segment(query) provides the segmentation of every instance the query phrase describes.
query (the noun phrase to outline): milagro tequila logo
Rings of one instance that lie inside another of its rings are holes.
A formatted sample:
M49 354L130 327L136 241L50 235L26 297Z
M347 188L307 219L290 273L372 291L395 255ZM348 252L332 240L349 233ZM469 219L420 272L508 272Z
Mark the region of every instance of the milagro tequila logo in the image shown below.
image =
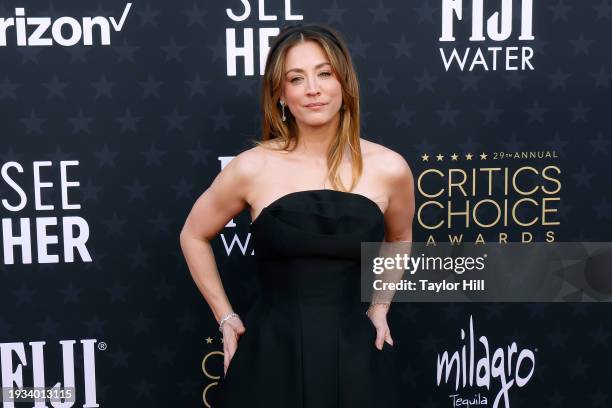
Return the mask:
M82 40L84 46L90 46L94 44L94 32L99 34L99 44L104 45L111 45L111 39L110 34L111 28L118 32L122 30L128 14L133 3L127 3L118 22L112 17L97 16L93 17L84 17L79 20L68 16L61 17L52 22L52 17L32 17L26 16L25 8L15 8L15 17L0 18L0 46L7 46L7 37L14 37L18 46L51 46L56 43L62 46L74 46Z
M520 33L517 41L531 41L535 40L533 33L533 0L500 0L500 10L494 12L487 18L485 31L484 0L471 0L471 35L468 42L475 42L474 46L464 47L440 47L439 49L446 71L454 67L462 71L472 71L476 70L489 71L503 70L508 71L523 70L534 70L533 60L534 52L533 47L509 44L513 31L513 5L520 6ZM463 21L463 0L442 0L442 30L439 41L443 43L455 42L455 23ZM494 46L482 47L476 45L486 41L493 42ZM487 2L488 6L495 2Z
M48 388L45 378L45 341L28 342L29 348L22 342L0 343L0 361L1 373L0 382L3 389L13 388L18 389L29 386L37 388L58 390L68 388L75 389L75 348L76 340L62 340L58 342L61 346L63 366L63 386L60 381ZM95 347L96 339L80 339L83 367L77 372L82 372L84 377L82 394L76 389L76 393L84 402L81 408L99 408L96 393L96 378ZM66 408L74 406L74 401L62 401L51 399L49 404L54 408ZM16 403L6 400L2 394L3 408L14 408ZM48 408L44 400L37 400L31 408ZM34 379L32 384L24 384L24 377ZM98 349L105 349L106 344L102 342L98 344ZM29 367L31 372L26 375L24 371L25 367Z
M460 350L455 351L451 356L447 350L437 356L437 386L443 382L448 384L454 370L454 391L468 387L477 387L486 388L487 391L492 389L494 380L498 381L500 388L495 397L492 408L498 408L502 399L504 408L510 408L509 390L515 385L520 388L525 386L532 377L535 367L535 355L533 350L523 348L519 353L515 342L505 348L499 347L493 351L492 358L488 340L486 336L479 336L478 341L482 347L477 347L473 321L474 317L470 316L469 329L469 339L466 340L466 332L461 328L460 335L461 341L464 342ZM466 398L459 394L449 395L453 407L466 406L488 406L488 398L472 388L476 393ZM527 375L522 375L529 368ZM481 357L476 362L477 356Z

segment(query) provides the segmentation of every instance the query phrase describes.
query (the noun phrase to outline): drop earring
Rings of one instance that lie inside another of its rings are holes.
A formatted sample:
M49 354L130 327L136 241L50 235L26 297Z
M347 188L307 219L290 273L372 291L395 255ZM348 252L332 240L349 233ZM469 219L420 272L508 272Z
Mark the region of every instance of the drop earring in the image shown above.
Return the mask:
M285 103L282 99L280 102L282 110L282 121L284 122L286 121L285 110Z

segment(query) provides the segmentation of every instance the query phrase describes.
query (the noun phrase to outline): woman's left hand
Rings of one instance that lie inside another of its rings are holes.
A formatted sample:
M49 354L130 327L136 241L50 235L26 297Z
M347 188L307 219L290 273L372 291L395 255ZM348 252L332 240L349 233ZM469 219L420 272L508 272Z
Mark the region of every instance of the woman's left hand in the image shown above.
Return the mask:
M388 343L391 346L393 346L393 340L391 336L390 329L387 322L388 305L374 304L369 308L368 315L372 323L376 329L376 334L375 347L379 350L383 349L384 342Z

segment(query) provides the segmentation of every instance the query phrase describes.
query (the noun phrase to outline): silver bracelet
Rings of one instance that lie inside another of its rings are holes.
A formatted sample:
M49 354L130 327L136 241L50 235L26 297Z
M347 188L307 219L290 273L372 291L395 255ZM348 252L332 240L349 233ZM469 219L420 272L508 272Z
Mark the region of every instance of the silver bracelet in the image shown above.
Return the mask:
M229 313L222 318L219 323L219 331L222 332L222 329L225 322L231 318L236 317L240 318L239 317L237 313L232 312L230 313Z

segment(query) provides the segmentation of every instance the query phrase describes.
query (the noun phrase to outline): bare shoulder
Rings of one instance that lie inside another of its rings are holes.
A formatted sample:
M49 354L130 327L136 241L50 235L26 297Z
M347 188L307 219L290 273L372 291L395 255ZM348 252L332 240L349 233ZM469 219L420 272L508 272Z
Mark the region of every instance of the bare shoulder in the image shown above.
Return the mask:
M253 180L262 174L271 156L274 152L273 144L267 143L264 147L260 146L256 146L242 152L233 158L225 168L236 175L235 176L248 180Z
M257 173L265 163L265 157L262 153L260 147L256 146L240 153L233 158L224 169L230 170L238 176L249 178Z
M279 143L275 141L269 141L244 151L234 157L224 169L233 178L237 181L236 185L243 191L245 201L250 204L255 200L262 185L266 185L271 170L278 161L276 157L282 153Z
M402 155L391 149L380 144L363 139L361 139L362 154L364 159L365 165L371 168L379 177L392 183L406 181L412 179L412 173L408 163Z

